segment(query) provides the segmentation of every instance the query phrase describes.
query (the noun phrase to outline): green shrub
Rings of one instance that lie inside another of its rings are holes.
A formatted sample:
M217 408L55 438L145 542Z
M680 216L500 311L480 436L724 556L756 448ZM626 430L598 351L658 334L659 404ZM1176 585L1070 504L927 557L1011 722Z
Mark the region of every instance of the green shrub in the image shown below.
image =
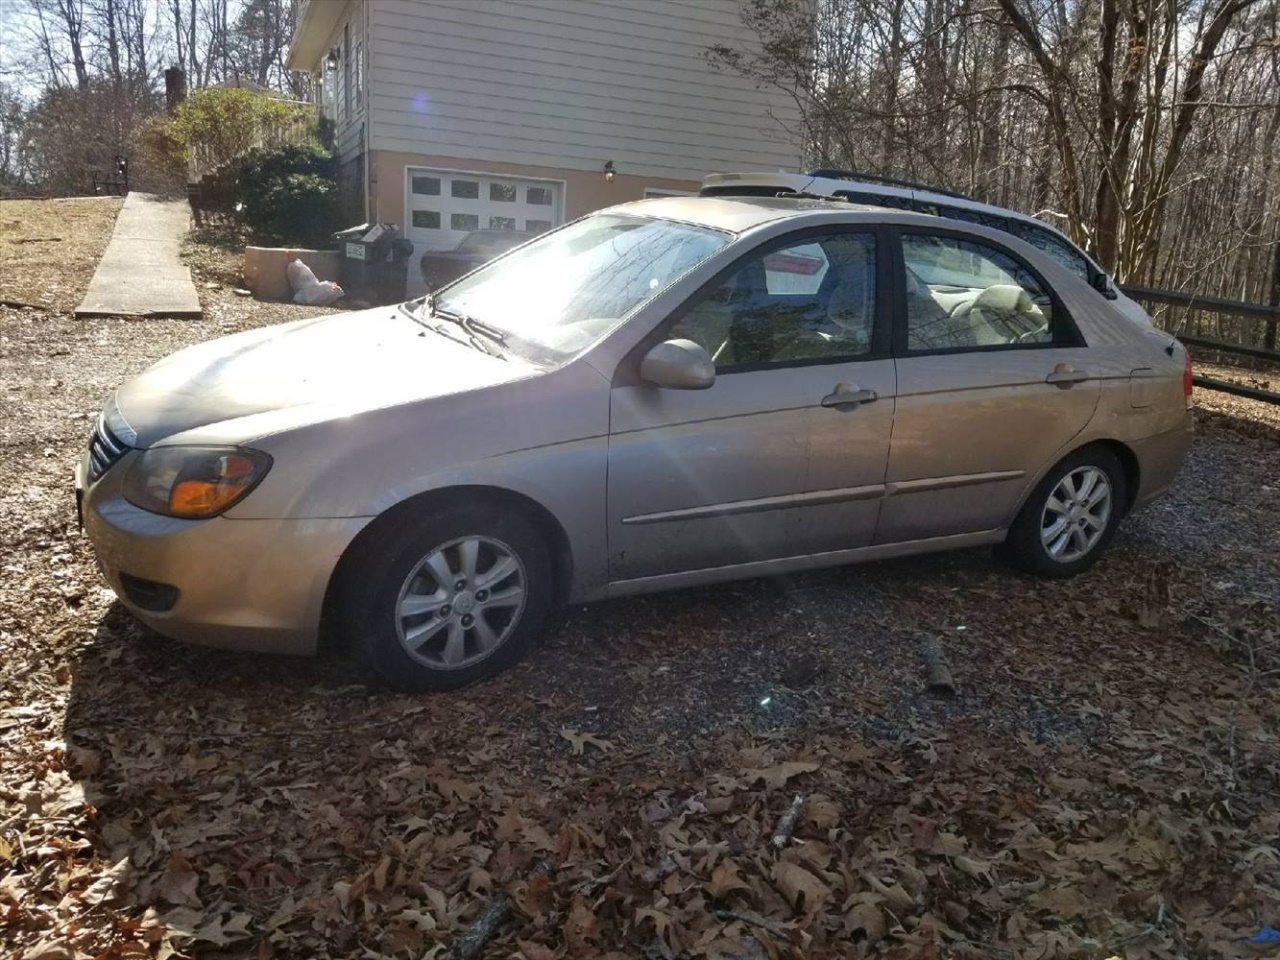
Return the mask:
M183 160L194 159L201 170L215 169L234 160L266 137L267 142L293 125L305 121L309 115L307 108L269 95L241 88L211 87L195 91L177 107L170 125L169 137L185 146Z
M255 243L265 245L294 245L326 248L331 245L333 232L339 228L336 162L331 152L316 144L252 150L241 159L236 169L237 217L246 227Z

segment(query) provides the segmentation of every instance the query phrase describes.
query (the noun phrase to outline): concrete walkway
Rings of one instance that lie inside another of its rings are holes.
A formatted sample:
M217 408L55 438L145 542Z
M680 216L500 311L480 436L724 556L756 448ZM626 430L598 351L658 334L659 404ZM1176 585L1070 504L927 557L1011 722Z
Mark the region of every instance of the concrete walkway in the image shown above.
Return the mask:
M75 312L77 317L104 316L153 316L195 318L202 316L201 306L188 268L179 260L179 246L189 227L189 207L185 201L166 201L151 195L131 192L127 196L117 219L112 236L82 302Z

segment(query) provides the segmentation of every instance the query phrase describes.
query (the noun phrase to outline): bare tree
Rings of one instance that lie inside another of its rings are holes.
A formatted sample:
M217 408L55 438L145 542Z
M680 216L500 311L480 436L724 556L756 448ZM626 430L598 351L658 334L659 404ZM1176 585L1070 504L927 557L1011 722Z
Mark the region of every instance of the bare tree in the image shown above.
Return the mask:
M1120 278L1266 299L1274 248L1280 238L1280 162L1276 158L1280 125L1280 0L1206 0L1195 5L1163 0L863 0L744 0L744 20L754 39L748 46L717 45L707 52L711 62L787 91L799 106L801 140L814 163L921 180L1020 208L1056 223Z

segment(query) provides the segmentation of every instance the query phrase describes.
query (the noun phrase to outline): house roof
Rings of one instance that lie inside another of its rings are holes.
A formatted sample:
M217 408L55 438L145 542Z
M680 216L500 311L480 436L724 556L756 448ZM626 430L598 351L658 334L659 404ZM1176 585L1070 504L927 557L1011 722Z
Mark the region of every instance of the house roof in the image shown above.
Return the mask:
M337 0L306 0L299 14L286 65L289 69L299 71L314 71L325 52L326 42L343 16L348 3Z

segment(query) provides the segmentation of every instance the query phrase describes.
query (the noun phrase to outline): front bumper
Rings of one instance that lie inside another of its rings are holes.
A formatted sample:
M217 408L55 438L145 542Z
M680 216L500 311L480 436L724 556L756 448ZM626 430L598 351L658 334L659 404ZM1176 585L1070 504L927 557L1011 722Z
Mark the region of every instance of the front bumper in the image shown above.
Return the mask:
M96 551L106 581L121 600L140 620L160 633L179 640L223 648L306 655L315 653L325 592L340 556L370 518L259 520L232 520L221 517L195 521L164 517L133 506L122 497L121 484L132 460L140 454L132 451L94 483L88 483L87 457L76 469L76 484L85 530ZM121 577L126 576L176 587L177 599L165 612L144 609L131 601Z

